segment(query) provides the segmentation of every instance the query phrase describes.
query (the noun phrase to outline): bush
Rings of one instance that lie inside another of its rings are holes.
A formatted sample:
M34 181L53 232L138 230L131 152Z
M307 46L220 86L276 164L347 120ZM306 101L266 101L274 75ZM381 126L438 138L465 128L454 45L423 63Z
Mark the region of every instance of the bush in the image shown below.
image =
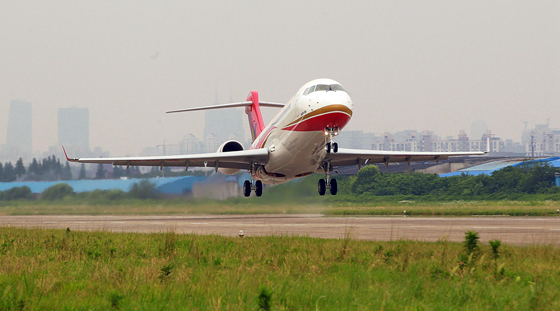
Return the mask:
M146 180L142 180L142 181L138 183L134 183L129 192L129 196L133 198L144 199L155 199L160 197L160 194L157 192L155 183L151 183L150 181Z
M63 183L59 183L44 190L41 195L41 199L46 200L50 200L50 201L62 199L63 198L74 194L73 188L67 184Z
M4 201L22 199L28 200L32 200L33 199L33 195L30 188L26 186L21 186L23 187L15 187L2 192L0 192L0 200L6 200Z

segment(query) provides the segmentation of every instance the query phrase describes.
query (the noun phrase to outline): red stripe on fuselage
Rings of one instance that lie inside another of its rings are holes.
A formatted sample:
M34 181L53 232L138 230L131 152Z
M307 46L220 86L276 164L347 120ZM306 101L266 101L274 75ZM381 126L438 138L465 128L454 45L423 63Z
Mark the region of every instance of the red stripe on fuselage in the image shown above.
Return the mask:
M324 114L320 115L304 120L301 122L294 125L283 128L283 130L300 131L323 131L326 127L333 128L337 127L341 129L350 121L351 116L346 113L342 112L331 112Z

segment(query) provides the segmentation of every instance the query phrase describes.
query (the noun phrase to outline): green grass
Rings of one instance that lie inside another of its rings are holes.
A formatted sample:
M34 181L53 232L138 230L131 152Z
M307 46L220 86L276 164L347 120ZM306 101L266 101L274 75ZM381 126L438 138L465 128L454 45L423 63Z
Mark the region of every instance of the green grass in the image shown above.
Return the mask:
M370 216L393 215L403 215L405 210L408 216L485 216L559 216L558 209L560 209L560 202L554 201L511 201L507 200L501 201L460 201L438 202L419 202L405 200L398 202L392 202L373 204L364 204L344 203L332 204L330 208L321 213L334 216L343 215L359 215Z
M409 241L381 242L358 241L351 238L351 229L345 239L333 240L282 236L231 238L215 236L179 235L172 232L153 234L82 232L59 230L0 228L0 310L109 310L256 310L260 308L274 310L515 310L555 310L560 308L560 272L558 265L560 249L547 246L516 247L502 244L497 252L488 245L481 245L475 256L467 257L463 245L444 241L430 243Z
M297 201L287 200L278 200L262 197L260 198L237 198L220 201L209 200L177 199L143 200L135 199L95 202L82 202L73 198L68 198L58 201L24 201L26 200L0 202L0 215L134 215L222 214L299 214L303 213L331 215L331 216L348 215L380 216L385 215L402 215L405 209L408 216L459 216L482 215L537 216L556 216L560 207L560 201L468 201L426 202L409 200L395 201L383 201L367 203L343 202L329 202L322 198L315 200L305 198Z

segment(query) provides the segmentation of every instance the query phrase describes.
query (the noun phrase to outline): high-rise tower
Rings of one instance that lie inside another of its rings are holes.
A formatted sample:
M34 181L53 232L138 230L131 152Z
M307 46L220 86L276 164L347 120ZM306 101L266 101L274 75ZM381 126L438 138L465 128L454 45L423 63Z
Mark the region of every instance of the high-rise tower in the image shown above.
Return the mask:
M32 105L28 102L17 100L11 100L10 105L7 135L7 141L6 145L13 156L18 157L26 157L31 155L32 149Z

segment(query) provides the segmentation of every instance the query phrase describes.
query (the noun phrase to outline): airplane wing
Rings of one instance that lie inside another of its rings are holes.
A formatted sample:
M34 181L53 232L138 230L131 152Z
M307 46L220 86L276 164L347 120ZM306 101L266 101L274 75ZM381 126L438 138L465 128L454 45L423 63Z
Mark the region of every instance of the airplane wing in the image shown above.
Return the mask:
M166 166L185 167L185 169L189 167L207 167L218 168L251 169L251 163L263 165L267 163L269 159L269 152L267 148L227 152L197 154L166 156L132 157L96 158L69 158L63 146L65 155L68 161L80 163L95 163L119 165L134 166L158 166L162 167Z
M370 163L383 163L387 166L389 163L398 162L405 162L409 165L411 161L434 161L445 160L451 156L478 156L487 154L487 152L420 152L398 151L366 150L340 148L337 153L329 153L324 160L324 162L331 162L331 167L336 166L340 166L357 165L358 167Z

